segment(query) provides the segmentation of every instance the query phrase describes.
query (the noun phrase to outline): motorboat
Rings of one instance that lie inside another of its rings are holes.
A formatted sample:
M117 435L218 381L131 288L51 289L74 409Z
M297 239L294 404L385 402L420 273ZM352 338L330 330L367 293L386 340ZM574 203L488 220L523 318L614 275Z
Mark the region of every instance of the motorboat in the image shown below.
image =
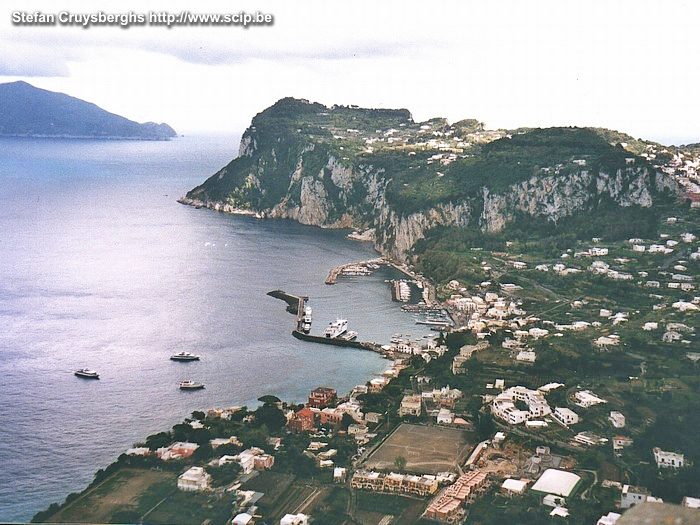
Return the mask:
M170 360L181 361L192 361L199 360L201 356L184 351L182 351L177 353L170 356Z
M94 370L93 370L86 368L81 368L83 369L76 370L73 374L79 377L93 379L99 379L99 373Z
M190 379L186 379L179 382L179 388L183 390L194 390L203 389L205 385L203 383L199 383L194 381Z

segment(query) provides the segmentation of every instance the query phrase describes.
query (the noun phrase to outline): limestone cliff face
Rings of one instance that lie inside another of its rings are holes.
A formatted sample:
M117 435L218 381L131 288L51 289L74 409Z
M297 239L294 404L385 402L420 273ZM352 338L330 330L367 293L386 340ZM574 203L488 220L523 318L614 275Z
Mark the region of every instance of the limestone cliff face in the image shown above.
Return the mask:
M612 174L601 171L596 174L589 170L582 170L568 175L535 177L512 186L506 192L492 193L484 186L483 191L483 210L479 220L481 229L488 231L499 231L519 212L534 216L544 217L555 222L578 211L591 210L602 196L608 197L619 205L625 207L635 205L648 208L653 204L652 191L657 184L656 180L666 177L659 174L653 174L646 168L627 167L616 171Z
M270 117L271 108L256 117L242 138L238 158L189 193L182 202L233 213L253 213L273 218L289 218L304 224L328 228L373 229L375 248L383 253L405 261L416 243L437 225L498 231L523 214L555 221L577 213L594 211L601 202L615 203L622 207L634 206L651 207L659 191L677 191L674 179L641 162L626 158L611 167L589 154L589 168L582 162L543 168L527 178L497 172L481 184L471 184L470 189L459 192L461 181L470 182L469 174L452 173L452 193L427 205L400 208L390 197L389 187L408 186L394 181L399 175L392 164L375 163L373 155L356 155L326 139L320 140L311 133L305 132L297 121L285 120L288 111L315 111L314 119L332 110L319 105L300 105L290 101ZM396 113L387 116L410 123L410 114ZM314 133L322 136L326 129L321 125ZM490 183L500 177L510 183ZM603 148L606 155L612 147L604 142ZM367 127L375 132L372 121ZM285 118L279 116L283 109Z

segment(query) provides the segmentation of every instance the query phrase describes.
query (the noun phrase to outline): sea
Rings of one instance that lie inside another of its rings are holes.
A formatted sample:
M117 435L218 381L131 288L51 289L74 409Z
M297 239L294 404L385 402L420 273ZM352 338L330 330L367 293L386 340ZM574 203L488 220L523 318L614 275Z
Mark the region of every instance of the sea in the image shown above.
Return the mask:
M300 341L291 337L295 317L286 311L286 304L265 294L276 289L307 296L314 313L312 332L320 334L336 317L346 318L361 340L387 343L394 332L421 338L431 333L391 300L391 270L382 269L367 277L341 277L336 285L324 285L328 270L335 265L378 256L370 244L347 240L347 231L324 230L291 222L225 214L181 205L175 201L235 157L240 137L182 137L164 142L13 138L0 138L0 405L3 414L0 423L0 522L27 522L38 511L88 486L96 472L148 435L171 428L196 410L237 405L257 406L259 397L268 393L290 402L303 402L312 388L323 385L346 393L387 369L390 363L373 352ZM168 356L182 350L202 355L199 362L173 362ZM206 389L187 393L177 388L183 378L205 383ZM79 379L72 372L84 367L99 371L100 380Z

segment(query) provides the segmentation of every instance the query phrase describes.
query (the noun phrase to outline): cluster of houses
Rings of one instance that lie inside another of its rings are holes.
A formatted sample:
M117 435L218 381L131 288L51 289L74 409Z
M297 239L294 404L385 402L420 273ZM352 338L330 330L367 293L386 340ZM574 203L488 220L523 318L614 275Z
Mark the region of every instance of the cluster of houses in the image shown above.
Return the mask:
M387 473L372 471L359 470L355 471L351 479L351 488L369 490L375 492L383 492L421 496L428 496L436 493L438 489L439 483L436 476L426 475L419 476L413 475L394 473Z
M428 159L428 163L438 162L442 165L447 165L464 156L469 148L476 144L483 144L508 136L503 130L484 130L482 126L477 126L467 129L452 126L444 119L434 119L418 124L401 122L397 128L379 129L373 131L322 125L321 129L328 130L336 140L358 142L362 145L364 154L370 154L382 149L399 149L408 152L408 155L415 155L416 151L429 150L434 150L439 152Z
M419 417L424 414L431 418L435 418L436 424L451 425L467 425L467 421L459 417L456 417L453 410L457 401L463 398L463 393L457 389L452 389L448 386L438 389L427 390L417 394L405 394L401 401L398 411L400 417L410 416Z
M449 310L466 319L466 323L457 329L474 331L480 339L487 335L488 330L502 328L520 329L527 324L526 313L522 308L522 302L504 298L493 292L487 292L482 295L470 293L465 287L460 287L459 281L452 281L447 285L454 292L445 303Z
M469 503L473 502L476 497L485 491L488 485L487 478L487 474L478 470L473 470L463 474L452 484L442 489L436 497L430 502L423 515L428 519L449 523L460 523L465 514L466 507Z

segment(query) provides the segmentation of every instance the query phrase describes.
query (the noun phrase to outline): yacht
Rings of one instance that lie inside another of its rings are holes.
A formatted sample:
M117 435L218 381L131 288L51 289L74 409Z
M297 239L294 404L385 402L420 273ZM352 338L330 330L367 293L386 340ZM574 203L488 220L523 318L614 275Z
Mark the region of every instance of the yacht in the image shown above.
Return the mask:
M190 361L199 360L201 356L184 351L182 351L177 353L170 356L170 360L181 361Z
M325 337L330 338L335 338L347 331L347 325L348 321L344 319L339 319L339 318L335 321L331 322L324 332Z
M93 370L85 368L81 368L83 369L75 370L74 374L79 377L94 379L99 379L99 373Z
M196 382L190 379L186 379L188 380L182 380L179 384L179 388L185 390L195 390L202 389L204 388L204 384Z

